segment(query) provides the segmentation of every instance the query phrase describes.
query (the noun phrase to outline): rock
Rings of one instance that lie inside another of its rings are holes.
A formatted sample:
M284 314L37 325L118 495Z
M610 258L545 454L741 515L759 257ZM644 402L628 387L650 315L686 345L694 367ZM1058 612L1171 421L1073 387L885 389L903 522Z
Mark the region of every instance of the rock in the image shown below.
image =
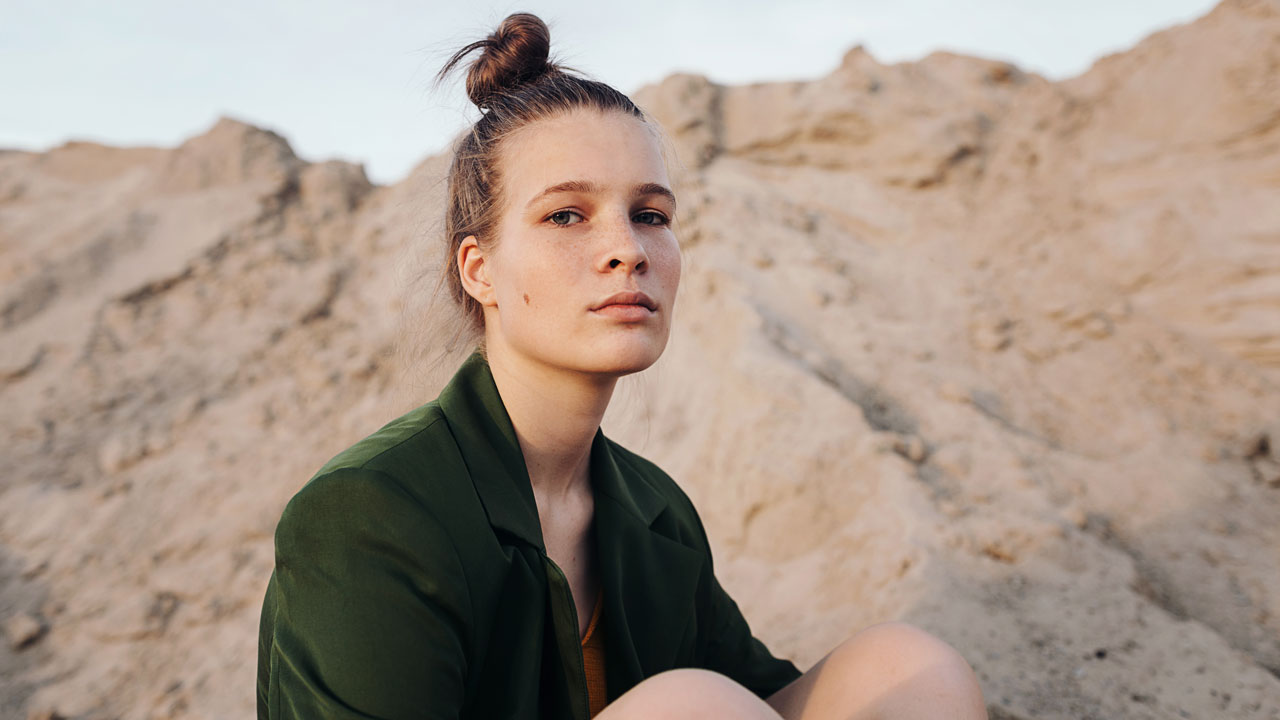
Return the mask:
M1257 458L1252 461L1251 466L1252 470L1260 483L1273 488L1280 488L1280 460L1269 458Z
M996 352L1008 348L1012 342L1011 331L1014 325L1013 321L1006 318L977 318L970 324L970 341L975 348L990 352Z
M19 613L7 619L4 624L4 630L11 648L16 651L24 649L36 643L46 632L47 626L37 618L27 613Z
M148 443L143 427L136 430L121 432L107 438L101 445L98 452L98 464L104 474L115 474L134 464L146 455Z
M917 436L911 435L909 436L900 436L895 439L893 448L895 452L910 460L915 463L919 463L924 460L926 453L925 445L922 439Z

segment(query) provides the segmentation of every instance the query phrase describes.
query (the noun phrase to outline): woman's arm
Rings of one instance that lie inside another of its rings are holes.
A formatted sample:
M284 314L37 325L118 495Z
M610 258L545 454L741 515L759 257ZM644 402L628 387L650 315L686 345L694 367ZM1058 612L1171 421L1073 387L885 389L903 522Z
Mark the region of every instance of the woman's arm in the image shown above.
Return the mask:
M472 612L465 575L454 544L430 510L417 502L388 476L371 470L340 468L312 480L288 503L276 531L276 565L264 607L260 657L269 667L259 669L266 688L260 688L259 720L291 720L305 718L457 719L462 708L467 664L465 639Z

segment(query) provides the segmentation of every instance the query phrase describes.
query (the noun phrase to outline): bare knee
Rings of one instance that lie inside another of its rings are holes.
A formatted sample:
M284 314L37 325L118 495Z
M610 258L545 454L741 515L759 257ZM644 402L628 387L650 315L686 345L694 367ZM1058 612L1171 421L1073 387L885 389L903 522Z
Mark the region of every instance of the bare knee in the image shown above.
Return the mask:
M886 672L894 674L911 674L932 668L969 669L968 665L955 649L939 638L909 623L893 621L876 624L865 628L851 637L836 650L842 653L863 656L870 654L878 659Z
M986 710L977 678L970 666L957 651L944 641L923 630L904 622L887 622L868 627L849 638L824 659L831 672L858 686L862 697L873 700L866 705L867 712L858 717L916 716L909 710L924 709L925 705L949 710L948 717L986 718Z
M647 678L613 701L597 716L598 720L628 720L632 718L679 720L712 717L730 717L751 720L777 720L778 716L759 698L744 687L722 674L699 668L680 668L659 673Z

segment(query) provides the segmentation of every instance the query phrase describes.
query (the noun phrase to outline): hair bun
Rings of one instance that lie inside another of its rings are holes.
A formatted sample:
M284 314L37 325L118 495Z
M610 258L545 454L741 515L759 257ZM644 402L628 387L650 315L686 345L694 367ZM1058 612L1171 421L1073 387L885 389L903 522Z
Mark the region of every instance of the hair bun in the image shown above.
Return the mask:
M550 37L548 26L538 17L529 13L514 13L505 18L494 32L485 39L471 43L454 54L438 75L441 79L454 68L464 56L477 49L483 49L482 53L472 64L466 77L466 90L471 101L483 110L493 97L509 91L521 84L533 81L558 67L549 61Z

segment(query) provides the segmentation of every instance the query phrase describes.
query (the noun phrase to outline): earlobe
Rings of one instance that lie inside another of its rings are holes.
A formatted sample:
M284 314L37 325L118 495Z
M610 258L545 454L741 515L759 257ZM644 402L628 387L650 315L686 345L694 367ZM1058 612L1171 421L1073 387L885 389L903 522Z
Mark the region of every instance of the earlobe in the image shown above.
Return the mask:
M462 240L457 251L457 265L460 278L464 290L483 306L496 306L496 298L493 287L488 278L488 270L483 253L474 235L470 235Z

